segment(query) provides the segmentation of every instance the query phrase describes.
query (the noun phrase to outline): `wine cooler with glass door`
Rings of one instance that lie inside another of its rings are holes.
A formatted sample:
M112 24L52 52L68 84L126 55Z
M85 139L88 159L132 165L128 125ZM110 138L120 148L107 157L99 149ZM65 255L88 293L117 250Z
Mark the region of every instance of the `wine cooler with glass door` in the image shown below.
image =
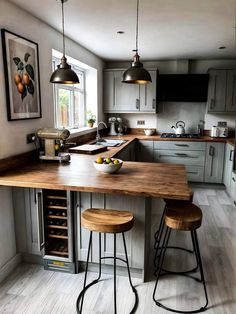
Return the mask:
M43 255L44 268L48 270L57 270L72 273L76 272L74 243L73 212L73 195L71 191L55 190L50 190L42 189L38 194L38 209L39 215L38 219L39 225L39 234L40 248Z

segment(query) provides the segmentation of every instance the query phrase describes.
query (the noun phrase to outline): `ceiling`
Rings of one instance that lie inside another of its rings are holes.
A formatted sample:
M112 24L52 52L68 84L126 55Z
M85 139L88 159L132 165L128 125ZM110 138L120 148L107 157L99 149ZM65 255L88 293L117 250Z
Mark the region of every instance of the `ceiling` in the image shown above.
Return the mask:
M236 58L235 33L235 0L140 0L139 23L139 52L142 60L161 60L185 58L189 59L210 58ZM133 55L132 50L135 46L136 0L69 0L65 5L65 33L69 37L105 60L130 60ZM61 6L60 1L52 0L10 0L56 29L61 31ZM225 50L219 50L219 46L226 46ZM117 31L125 31L122 35L117 34Z

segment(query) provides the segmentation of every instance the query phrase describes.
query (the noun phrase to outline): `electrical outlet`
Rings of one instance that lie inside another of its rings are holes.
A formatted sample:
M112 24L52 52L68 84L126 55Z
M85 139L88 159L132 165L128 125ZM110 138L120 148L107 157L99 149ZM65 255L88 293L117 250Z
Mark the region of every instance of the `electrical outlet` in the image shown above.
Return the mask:
M30 133L32 134L27 134L26 136L26 140L27 144L32 143L34 143L36 140L36 134L34 133Z
M145 120L137 120L137 125L145 125Z

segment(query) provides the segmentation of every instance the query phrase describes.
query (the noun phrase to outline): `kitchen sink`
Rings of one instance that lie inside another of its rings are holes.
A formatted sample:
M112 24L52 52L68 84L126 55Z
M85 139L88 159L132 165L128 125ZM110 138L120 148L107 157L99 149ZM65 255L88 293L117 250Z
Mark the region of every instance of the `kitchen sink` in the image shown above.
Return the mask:
M115 139L99 139L101 140L91 143L93 145L100 145L108 147L117 147L123 145L126 141L127 143L127 140Z

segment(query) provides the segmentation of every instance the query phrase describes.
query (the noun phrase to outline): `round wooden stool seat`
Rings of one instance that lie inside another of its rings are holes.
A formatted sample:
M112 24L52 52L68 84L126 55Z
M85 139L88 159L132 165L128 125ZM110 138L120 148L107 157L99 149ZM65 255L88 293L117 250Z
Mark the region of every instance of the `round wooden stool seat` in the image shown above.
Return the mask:
M186 231L191 231L196 229L200 227L201 226L202 218L202 212L200 208L193 204L184 202L182 203L177 203L174 205L167 205L165 212L165 223L169 228L174 229Z
M81 221L83 227L91 231L95 231L105 233L118 233L125 232L129 230L133 227L134 221L134 217L132 213L128 211L120 211L116 210L104 209L91 208L86 210L82 213L82 217Z

